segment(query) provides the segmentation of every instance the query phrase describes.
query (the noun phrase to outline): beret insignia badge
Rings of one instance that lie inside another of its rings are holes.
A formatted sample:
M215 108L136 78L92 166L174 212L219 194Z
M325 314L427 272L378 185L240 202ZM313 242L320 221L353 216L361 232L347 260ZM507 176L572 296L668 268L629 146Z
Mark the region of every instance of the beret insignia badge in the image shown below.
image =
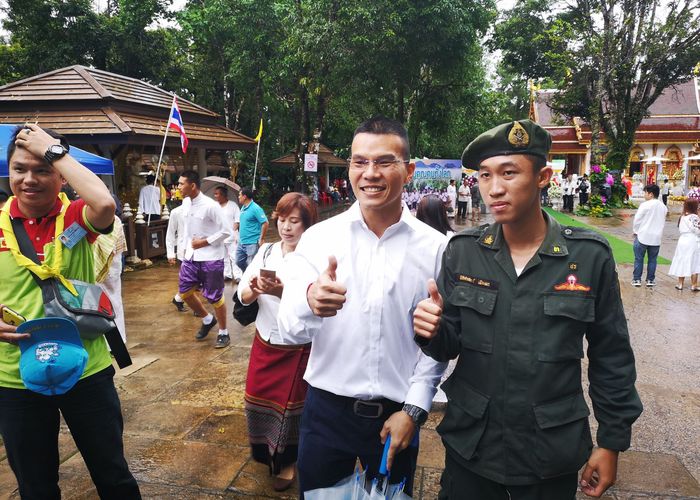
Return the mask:
M520 123L516 121L513 126L509 133L508 138L509 143L516 147L527 147L530 141L529 135L525 129Z

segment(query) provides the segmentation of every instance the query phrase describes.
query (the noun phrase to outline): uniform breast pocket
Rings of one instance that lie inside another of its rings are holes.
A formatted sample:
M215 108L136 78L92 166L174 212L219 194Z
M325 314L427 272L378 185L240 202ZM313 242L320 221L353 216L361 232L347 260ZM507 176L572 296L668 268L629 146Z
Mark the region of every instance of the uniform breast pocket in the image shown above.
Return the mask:
M455 287L449 297L447 302L459 308L462 334L460 338L463 347L485 353L492 353L493 349L494 329L493 318L492 318L498 295L498 291L480 287L463 285Z
M595 302L593 296L585 296L567 295L560 292L553 292L544 294L544 310L542 327L538 333L538 361L552 362L583 358L583 350L582 339L588 324L595 320Z

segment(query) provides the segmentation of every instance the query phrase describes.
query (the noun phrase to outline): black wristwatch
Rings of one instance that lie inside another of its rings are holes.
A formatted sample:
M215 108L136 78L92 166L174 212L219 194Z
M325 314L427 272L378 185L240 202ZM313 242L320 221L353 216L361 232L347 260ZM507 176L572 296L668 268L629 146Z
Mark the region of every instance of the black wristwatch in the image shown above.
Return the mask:
M51 165L55 161L61 158L67 154L69 149L60 144L55 144L50 146L47 150L44 155L44 159Z
M428 417L428 412L421 408L417 406L409 404L404 404L402 410L404 412L408 414L413 421L416 427L421 427L426 421Z

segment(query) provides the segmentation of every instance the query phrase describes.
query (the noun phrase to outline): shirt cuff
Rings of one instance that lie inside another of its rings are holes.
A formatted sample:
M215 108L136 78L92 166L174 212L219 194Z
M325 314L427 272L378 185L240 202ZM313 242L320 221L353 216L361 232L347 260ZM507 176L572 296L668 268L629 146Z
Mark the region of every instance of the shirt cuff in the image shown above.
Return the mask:
M420 407L427 412L430 412L433 398L436 392L436 388L427 386L422 384L412 384L410 387L405 399L404 404L409 404Z

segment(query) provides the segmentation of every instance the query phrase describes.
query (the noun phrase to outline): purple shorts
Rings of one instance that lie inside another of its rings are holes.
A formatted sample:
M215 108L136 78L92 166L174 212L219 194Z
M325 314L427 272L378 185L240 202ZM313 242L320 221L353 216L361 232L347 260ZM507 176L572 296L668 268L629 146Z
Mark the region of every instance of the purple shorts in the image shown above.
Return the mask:
M194 261L184 260L181 265L179 273L179 293L182 294L194 289L200 289L203 296L212 304L220 301L223 295L224 285L224 260L204 261Z

